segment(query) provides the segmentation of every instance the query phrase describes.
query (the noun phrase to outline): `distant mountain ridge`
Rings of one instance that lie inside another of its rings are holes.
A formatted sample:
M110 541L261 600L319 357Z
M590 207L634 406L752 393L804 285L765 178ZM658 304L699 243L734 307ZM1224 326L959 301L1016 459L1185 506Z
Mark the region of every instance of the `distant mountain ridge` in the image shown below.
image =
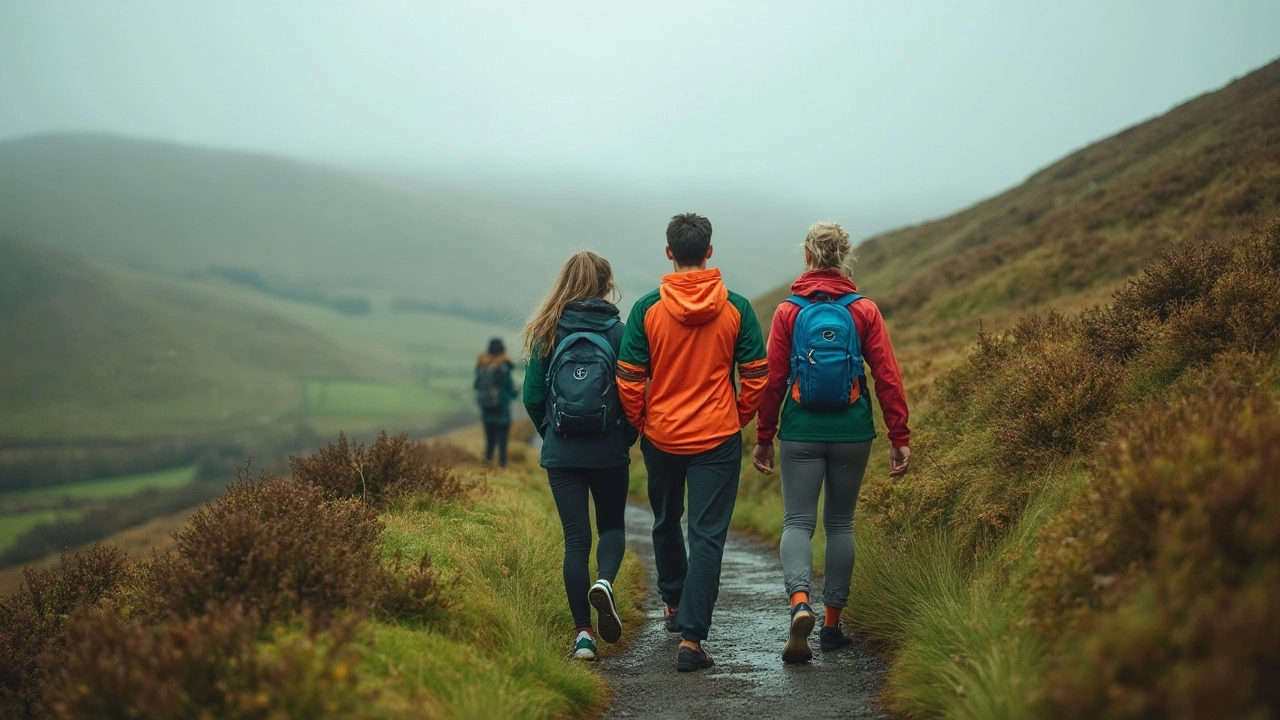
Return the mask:
M1134 274L1146 260L1173 245L1202 238L1237 235L1280 213L1280 61L1276 61L1218 90L1193 99L1160 116L1088 146L1039 171L1021 185L948 217L878 236L859 245L855 277L860 289L878 302L895 327L895 337L911 343L952 343L972 337L980 318L998 325L1029 309L1051 302L1083 303L1104 300L1110 288ZM758 298L757 308L764 322L788 290L783 286Z

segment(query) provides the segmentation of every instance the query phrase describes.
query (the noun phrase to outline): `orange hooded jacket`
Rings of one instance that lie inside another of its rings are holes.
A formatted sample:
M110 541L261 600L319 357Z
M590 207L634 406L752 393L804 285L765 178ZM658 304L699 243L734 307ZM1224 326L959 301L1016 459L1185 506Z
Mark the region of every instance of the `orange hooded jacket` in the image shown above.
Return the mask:
M623 337L617 368L619 394L629 421L658 449L676 455L690 455L713 449L750 422L759 408L768 375L768 360L761 329L748 299L726 289L718 269L665 275L659 288L639 299L633 307ZM735 371L741 389L735 388Z

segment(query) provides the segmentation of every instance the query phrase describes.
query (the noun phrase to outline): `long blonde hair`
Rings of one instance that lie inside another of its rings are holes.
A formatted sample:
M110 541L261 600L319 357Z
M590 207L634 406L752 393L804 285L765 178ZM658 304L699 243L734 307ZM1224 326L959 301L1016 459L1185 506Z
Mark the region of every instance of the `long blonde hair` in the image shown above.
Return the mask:
M811 269L837 269L847 276L852 275L852 265L857 259L852 252L852 246L848 232L835 222L819 222L810 227L802 247L809 252Z
M523 347L526 355L531 357L536 352L545 357L554 350L557 328L560 319L569 303L590 298L603 298L616 302L621 292L614 281L610 262L594 252L582 251L571 256L562 267L552 288L525 326L523 333Z

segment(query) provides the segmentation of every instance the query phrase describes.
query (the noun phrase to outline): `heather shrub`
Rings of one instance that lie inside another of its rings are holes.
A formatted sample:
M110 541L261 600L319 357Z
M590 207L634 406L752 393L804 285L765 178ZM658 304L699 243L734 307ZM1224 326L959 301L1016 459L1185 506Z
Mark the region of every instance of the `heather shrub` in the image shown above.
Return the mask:
M238 605L210 605L200 614L188 619L175 618L153 625L141 619L127 619L107 608L87 608L72 615L67 628L69 648L65 661L52 668L45 710L53 717L65 720L112 717L164 720L184 718L293 718L370 717L370 695L360 689L357 673L359 654L353 643L354 621L320 625L309 624L301 633L277 627L265 634L259 615ZM259 642L264 634L274 635L272 643Z
M1129 422L1094 470L1088 491L1075 499L1044 531L1036 562L1032 607L1042 632L1059 639L1060 653L1047 679L1041 711L1061 718L1130 717L1271 717L1280 711L1280 616L1274 610L1280 603L1280 411L1269 383L1219 383L1189 400L1153 410Z
M441 580L428 554L423 554L417 563L405 570L401 550L396 549L391 567L386 569L378 603L379 614L385 619L399 619L423 621L438 620L449 605L446 583Z
M468 487L434 454L429 446L411 443L405 433L390 438L384 430L368 448L361 443L352 443L341 433L336 444L329 444L321 448L313 456L291 458L290 465L293 478L321 488L332 498L356 498L379 507L385 506L389 502L409 494L425 495L434 499L445 499L460 496Z
M289 617L305 609L321 615L348 608L363 611L373 608L383 579L380 538L383 525L372 507L356 500L330 500L320 486L265 475L256 483L245 468L223 496L212 501L190 518L186 526L175 534L176 551L157 558L153 568L154 586L162 604L183 618L200 614L208 603L242 603L255 609L268 622Z
M63 631L67 616L83 605L92 605L119 587L128 577L128 559L119 549L95 545L81 552L63 555L59 568L50 570L28 569L24 571L25 582L16 594L0 598L0 714L17 716L32 715L38 702L45 673L41 662L44 657L61 658L68 646Z
M1071 318L1056 312L1026 315L1011 331L994 335L981 331L966 361L938 381L937 402L916 442L916 471L900 481L868 485L864 507L875 512L874 523L894 536L912 536L922 530L945 527L952 532L960 554L975 558L1016 525L1029 499L1077 465L1142 401L1166 398L1172 388L1229 354L1264 355L1280 349L1280 223L1234 243L1202 242L1168 252L1114 295L1111 306L1086 310Z

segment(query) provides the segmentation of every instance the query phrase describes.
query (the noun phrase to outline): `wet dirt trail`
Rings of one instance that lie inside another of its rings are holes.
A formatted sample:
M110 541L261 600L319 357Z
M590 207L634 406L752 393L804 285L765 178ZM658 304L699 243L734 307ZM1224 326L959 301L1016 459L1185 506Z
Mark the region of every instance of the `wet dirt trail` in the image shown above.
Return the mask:
M785 666L779 656L785 642L788 618L782 593L781 564L776 550L731 531L726 545L720 591L706 648L717 664L713 668L694 673L679 673L674 669L679 637L665 632L652 562L651 514L648 508L630 504L626 515L629 546L649 567L651 589L646 599L647 615L644 628L626 653L602 660L600 670L613 687L614 699L604 718L739 718L743 716L825 718L890 718L874 705L887 666L860 641L840 651L823 653L818 646L816 630L810 639L815 658L807 665Z

